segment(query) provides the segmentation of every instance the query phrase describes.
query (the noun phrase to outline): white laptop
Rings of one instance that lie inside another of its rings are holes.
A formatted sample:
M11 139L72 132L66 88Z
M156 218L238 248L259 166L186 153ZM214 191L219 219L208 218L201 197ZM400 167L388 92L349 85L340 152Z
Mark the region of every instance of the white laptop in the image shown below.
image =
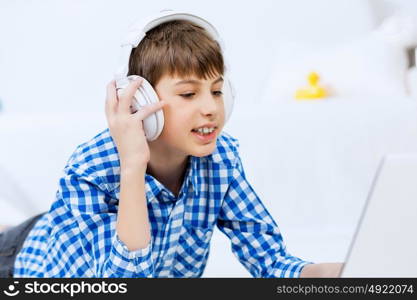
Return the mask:
M389 155L383 159L378 169L360 220L349 250L344 268L341 272L340 277L417 277L417 155Z

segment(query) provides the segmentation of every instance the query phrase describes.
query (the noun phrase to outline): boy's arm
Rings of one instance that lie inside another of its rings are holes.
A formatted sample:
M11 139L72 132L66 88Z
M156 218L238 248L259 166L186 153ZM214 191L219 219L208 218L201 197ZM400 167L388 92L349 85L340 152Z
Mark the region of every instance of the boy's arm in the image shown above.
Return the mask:
M305 261L293 256L288 253L277 225L260 200L246 179L242 164L239 157L237 165L234 171L234 180L230 185L223 202L223 206L218 219L217 224L220 230L226 234L232 241L232 250L236 254L240 261L250 272L255 277L338 277L343 266L343 263L325 263L315 264Z
M60 231L61 237L57 244L67 243L72 245L55 246L72 264L51 263L58 272L72 276L83 274L91 274L96 277L153 277L153 265L151 257L151 246L150 229L144 183L146 166L150 156L149 150L142 126L142 120L163 106L163 101L147 106L131 115L130 107L134 93L139 87L142 81L135 81L129 84L124 93L118 96L116 91L115 80L107 85L106 105L106 116L113 141L117 148L118 156L111 161L104 161L100 159L100 155L108 156L113 149L103 149L104 142L99 140L97 145L90 145L86 148L80 149L81 153L76 153L84 157L89 157L90 164L77 164L77 154L67 169L65 176L61 179L58 200L55 205L56 219L59 224L71 221L75 226L71 228L62 225L65 229ZM113 199L102 180L105 176L97 175L115 167L120 167L120 190L119 199Z
M145 191L145 174L148 163L150 159L150 151L144 131L142 121L150 115L163 107L164 101L143 107L134 114L131 113L132 101L135 93L144 80L140 78L131 82L127 87L118 93L116 89L115 81L110 82L107 87L106 105L105 110L110 132L118 151L120 162L120 197L117 222L117 232L120 238L125 244L129 250L136 250L146 248L151 240L147 206Z
M138 167L127 167L121 168L120 183L120 196L117 221L116 229L118 235L130 251L146 248L149 244L151 240L150 232L150 228L145 190L145 181L146 165L142 166L138 165Z
M232 250L246 269L251 273L253 277L299 277L305 265L311 263L300 259L289 254L286 249L282 236L277 225L260 200L246 179L240 157L233 171L233 179L224 198L221 210L218 217L217 224L218 228L230 238L232 246Z
M318 263L320 264L316 264L306 265L303 269L301 273L300 277L315 277L313 278L322 277L339 277L344 264L342 263Z

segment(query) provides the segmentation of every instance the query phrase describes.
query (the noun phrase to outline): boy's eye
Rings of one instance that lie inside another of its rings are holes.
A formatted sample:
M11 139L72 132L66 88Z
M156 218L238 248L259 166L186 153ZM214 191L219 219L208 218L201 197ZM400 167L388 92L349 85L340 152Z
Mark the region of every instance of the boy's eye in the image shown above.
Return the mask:
M186 93L184 94L179 94L181 97L189 99L193 97L196 94L194 93ZM217 97L221 96L223 94L221 90L217 91L213 91L212 93Z
M190 98L194 96L196 94L194 93L188 93L184 94L180 94L181 97L186 98Z

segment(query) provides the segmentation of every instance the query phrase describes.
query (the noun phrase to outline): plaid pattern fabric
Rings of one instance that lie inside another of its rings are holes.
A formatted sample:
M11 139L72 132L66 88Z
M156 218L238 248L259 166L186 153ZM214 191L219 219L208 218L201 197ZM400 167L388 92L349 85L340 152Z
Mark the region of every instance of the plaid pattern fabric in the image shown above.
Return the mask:
M107 128L89 141L79 146L71 156L60 179L56 198L49 211L39 220L31 231L16 259L14 277L200 277L205 269L213 230L216 226L230 238L232 251L253 277L298 277L303 266L309 262L290 255L287 251L278 227L246 179L241 160L238 153L238 141L224 132L218 137L217 146L212 154L202 158L190 156L183 184L177 197L149 174L145 175L146 196L151 226L152 240L147 248L131 252L119 238L115 230L116 224L119 194L120 167L117 150Z

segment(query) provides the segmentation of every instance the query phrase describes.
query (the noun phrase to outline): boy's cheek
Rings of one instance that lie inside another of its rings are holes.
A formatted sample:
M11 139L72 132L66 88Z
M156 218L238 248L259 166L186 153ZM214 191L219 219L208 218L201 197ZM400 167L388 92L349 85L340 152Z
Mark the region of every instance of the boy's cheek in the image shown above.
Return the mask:
M223 130L225 123L223 122L225 121L221 122L218 126L217 136L219 136Z
M179 140L180 136L188 135L189 131L188 127L182 127L178 126L178 122L177 124L173 124L170 122L165 122L164 125L163 129L161 133L161 137L165 140L170 141L174 141L174 142Z

